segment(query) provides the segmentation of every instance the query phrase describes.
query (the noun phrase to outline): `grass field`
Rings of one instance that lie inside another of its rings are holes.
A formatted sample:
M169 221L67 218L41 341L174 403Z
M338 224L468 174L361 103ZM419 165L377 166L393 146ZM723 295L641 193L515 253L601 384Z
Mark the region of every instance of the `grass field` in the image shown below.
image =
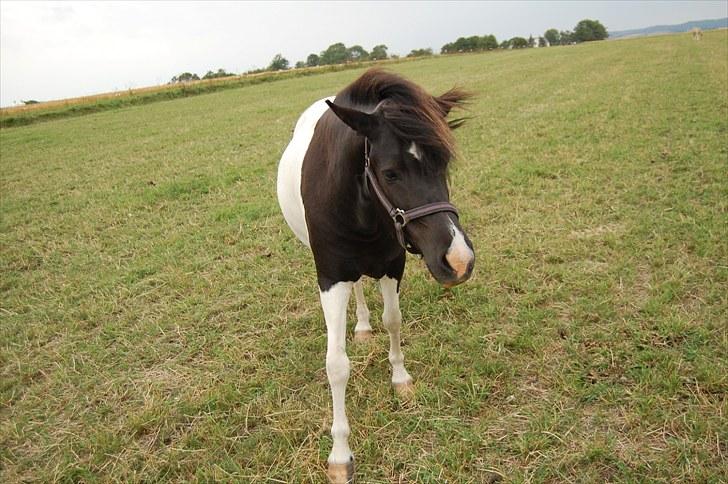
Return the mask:
M352 368L347 401L359 482L727 482L728 454L728 30L707 32L702 42L680 35L503 53L434 58L392 67L437 94L457 83L477 93L469 123L457 132L461 153L452 170L452 194L479 258L473 280L447 294L430 278L420 260L410 259L402 291L404 353L418 390L414 403L400 403L390 389L387 334L378 323L373 345L348 347ZM0 249L0 481L127 482L320 482L330 445L330 398L324 365L325 333L311 257L286 228L275 199L275 167L300 112L316 99L336 92L363 71L355 70L287 80L0 131L1 162ZM366 286L374 323L382 309L375 284Z

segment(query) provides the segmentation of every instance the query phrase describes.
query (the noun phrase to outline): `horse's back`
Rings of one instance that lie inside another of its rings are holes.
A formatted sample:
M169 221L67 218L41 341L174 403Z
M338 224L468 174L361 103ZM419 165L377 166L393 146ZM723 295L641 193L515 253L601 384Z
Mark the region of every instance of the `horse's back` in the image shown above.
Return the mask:
M333 101L334 97L329 97L316 102L306 109L297 122L291 139L279 162L277 184L277 192L279 204L286 222L294 233L305 245L310 247L305 217L305 211L301 194L301 178L303 161L313 136L316 125L318 121L328 108L326 100Z

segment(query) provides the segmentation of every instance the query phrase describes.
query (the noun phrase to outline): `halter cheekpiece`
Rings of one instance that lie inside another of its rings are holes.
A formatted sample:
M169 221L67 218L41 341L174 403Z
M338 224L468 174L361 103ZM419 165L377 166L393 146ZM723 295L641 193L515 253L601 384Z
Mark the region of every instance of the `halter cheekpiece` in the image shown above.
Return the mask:
M393 221L397 239L401 247L413 254L417 254L412 245L406 242L404 230L405 226L411 221L432 214L442 212L450 212L458 216L458 212L456 208L448 202L436 202L423 205L408 210L404 210L393 205L385 195L377 181L371 168L371 164L369 156L369 142L365 136L364 149L365 167L364 171L366 180L371 186L375 194Z

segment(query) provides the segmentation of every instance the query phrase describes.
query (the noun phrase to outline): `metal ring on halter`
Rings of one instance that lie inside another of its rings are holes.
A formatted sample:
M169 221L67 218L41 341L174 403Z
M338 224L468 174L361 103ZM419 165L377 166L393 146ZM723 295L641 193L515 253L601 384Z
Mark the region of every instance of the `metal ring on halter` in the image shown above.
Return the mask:
M405 227L407 223L406 214L407 213L403 210L398 208L394 208L394 213L390 215L395 223L398 223L401 227Z

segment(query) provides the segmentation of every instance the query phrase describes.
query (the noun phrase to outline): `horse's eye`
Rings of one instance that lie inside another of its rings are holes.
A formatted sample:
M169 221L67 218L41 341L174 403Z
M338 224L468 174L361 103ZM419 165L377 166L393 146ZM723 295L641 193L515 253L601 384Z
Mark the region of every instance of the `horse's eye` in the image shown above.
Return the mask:
M384 172L383 170L383 175L386 181L391 182L395 181L399 178L397 173L393 170L385 170Z

